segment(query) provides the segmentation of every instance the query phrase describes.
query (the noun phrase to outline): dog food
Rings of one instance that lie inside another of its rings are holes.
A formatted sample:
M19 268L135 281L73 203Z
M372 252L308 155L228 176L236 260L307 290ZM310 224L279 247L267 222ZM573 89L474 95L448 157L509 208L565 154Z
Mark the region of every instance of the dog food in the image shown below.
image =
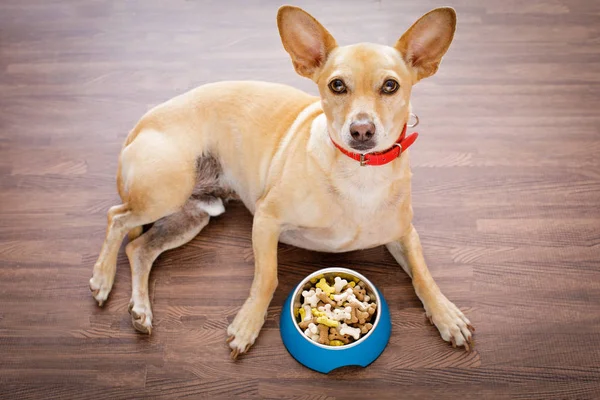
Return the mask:
M376 312L377 304L367 293L364 283L360 281L348 281L337 276L331 281L323 278L313 282L313 286L302 292L302 305L295 310L298 325L307 337L320 344L334 346L343 346L355 342L368 333L373 327L372 321Z

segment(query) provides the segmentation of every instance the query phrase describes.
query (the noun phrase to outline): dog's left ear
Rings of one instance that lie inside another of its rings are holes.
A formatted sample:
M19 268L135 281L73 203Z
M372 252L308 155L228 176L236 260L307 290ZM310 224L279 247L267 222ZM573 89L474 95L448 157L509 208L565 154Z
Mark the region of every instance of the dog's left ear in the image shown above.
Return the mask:
M336 41L326 29L312 16L300 8L291 6L283 6L278 10L277 21L278 27L282 42L285 49L290 55L295 69L297 73L305 77L315 80L316 74L324 64L331 50L337 46Z
M423 16L408 29L404 34L396 43L394 47L401 53L406 63L416 71L416 81L433 75L437 70L443 56L449 48L453 38L456 26L456 14L453 8L444 7L432 10Z

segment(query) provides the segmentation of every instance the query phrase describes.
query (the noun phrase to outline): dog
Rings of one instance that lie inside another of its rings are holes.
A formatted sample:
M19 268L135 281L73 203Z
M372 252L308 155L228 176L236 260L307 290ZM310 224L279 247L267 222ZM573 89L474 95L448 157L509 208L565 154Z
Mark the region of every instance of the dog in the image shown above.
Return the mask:
M413 85L436 72L454 36L457 16L452 8L437 8L419 18L392 47L367 43L339 47L331 34L312 16L298 7L284 6L278 10L277 23L284 49L288 52L297 73L317 83L320 98L285 85L255 81L214 83L201 86L155 107L144 115L127 137L119 157L117 185L122 204L109 208L106 236L89 283L94 297L100 306L106 301L114 282L118 249L128 233L126 251L132 270L132 295L129 309L135 329L151 334L153 316L147 288L152 263L161 253L190 241L207 225L211 217L224 213L227 200L240 199L253 215L252 244L255 261L255 273L249 296L227 330L232 359L248 351L260 332L277 283L277 242L323 252L344 252L384 245L412 280L413 286L431 323L437 327L443 340L470 350L474 329L463 313L444 296L433 279L424 260L419 235L412 224L411 187L408 146L415 136L404 136L410 116L410 98ZM141 227L153 224L145 233Z

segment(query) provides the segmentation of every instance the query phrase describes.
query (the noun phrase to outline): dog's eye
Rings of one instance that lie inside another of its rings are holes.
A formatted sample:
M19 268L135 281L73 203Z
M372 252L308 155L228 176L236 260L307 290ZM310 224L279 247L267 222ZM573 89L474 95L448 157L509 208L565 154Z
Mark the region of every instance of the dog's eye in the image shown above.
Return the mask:
M345 83L340 79L334 79L329 83L329 87L332 92L339 94L345 93L347 89Z
M396 81L392 79L387 79L384 83L381 90L383 94L392 94L396 92L399 88L400 87L397 81Z

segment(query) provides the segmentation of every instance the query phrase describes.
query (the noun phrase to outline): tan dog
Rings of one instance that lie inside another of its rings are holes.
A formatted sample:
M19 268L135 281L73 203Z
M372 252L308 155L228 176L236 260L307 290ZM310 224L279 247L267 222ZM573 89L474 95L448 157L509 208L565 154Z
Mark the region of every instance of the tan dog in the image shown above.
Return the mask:
M109 209L106 238L89 284L95 298L101 306L109 295L115 276L117 252L127 232L131 241L126 248L132 271L132 294L130 309L134 328L150 334L152 327L152 313L148 293L148 278L152 264L161 252L180 246L195 237L213 216L221 214L228 199L238 197L254 215L252 238L255 261L255 277L247 300L227 330L233 358L247 351L258 335L277 284L277 241L317 251L342 252L385 245L408 274L431 322L437 326L443 339L468 349L473 329L464 314L440 292L425 263L418 235L412 224L411 181L408 152L383 165L365 165L342 152L391 154L409 118L411 88L416 82L435 73L453 38L456 19L453 9L439 8L423 16L391 47L366 43L339 48L333 37L311 16L299 8L284 5L279 11L277 21L282 41L298 73L313 80L319 87L320 99L287 86L260 82L224 82L202 86L154 108L145 115L129 135L120 154L117 182L122 204ZM155 223L142 235L142 225Z

